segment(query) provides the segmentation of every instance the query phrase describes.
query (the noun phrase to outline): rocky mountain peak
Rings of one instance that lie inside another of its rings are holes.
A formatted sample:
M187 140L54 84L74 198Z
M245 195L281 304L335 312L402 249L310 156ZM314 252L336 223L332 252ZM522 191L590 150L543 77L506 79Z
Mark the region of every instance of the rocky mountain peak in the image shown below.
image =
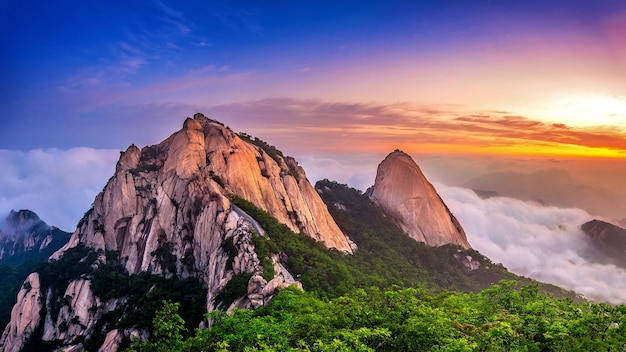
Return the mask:
M62 246L69 239L69 234L45 223L35 212L28 210L11 211L4 221L0 222L0 264L17 264L25 261L46 258L53 252Z
M184 120L182 128L160 143L140 149L133 144L121 153L114 175L96 197L91 208L79 222L68 243L50 257L52 262L61 263L67 253L87 253L94 269L104 265L120 265L127 275L143 273L177 280L198 279L206 290L206 310L257 307L268 302L277 288L299 284L284 267L278 255L272 254L271 258L257 254L254 236L264 236L264 230L250 215L235 205L234 199L242 199L265 211L295 232L311 237L327 247L350 253L355 249L353 243L342 233L298 163L269 144L245 134L236 134L224 125L201 114ZM42 331L41 340L61 346L67 351L80 350L85 337L91 337L95 325L103 315L114 310L123 310L127 303L123 297L105 299L105 295L98 291L89 275L82 275L59 286L44 280L49 287L38 292L37 302L45 302L46 317L31 322ZM0 351L19 350L31 337L32 330L25 329L22 321L12 319L0 340ZM43 308L29 303L26 290L13 308L18 316L36 317ZM233 302L220 300L220 293L233 281L247 280L244 290ZM139 330L107 330L105 345L114 350L115 341L127 340Z
M0 234L3 234L7 236L11 236L18 233L27 233L32 231L37 228L48 228L47 224L41 220L37 214L29 210L18 210L20 211L11 210L4 222L0 227Z
M369 189L367 193L375 204L379 206L387 215L391 217L406 234L418 241L433 246L441 246L447 244L454 244L466 248L471 248L463 229L457 220L451 213L432 185L426 178L414 160L407 154L399 150L395 150L386 157L378 167L374 186Z

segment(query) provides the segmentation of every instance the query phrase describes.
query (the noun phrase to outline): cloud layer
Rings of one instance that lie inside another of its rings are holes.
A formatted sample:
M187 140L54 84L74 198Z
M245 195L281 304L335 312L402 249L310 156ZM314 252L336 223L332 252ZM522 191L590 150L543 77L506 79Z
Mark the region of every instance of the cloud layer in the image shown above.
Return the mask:
M590 299L606 301L612 303L626 303L626 270L615 266L594 263L581 256L587 245L587 237L578 226L593 218L583 210L548 207L508 198L497 198L481 199L470 190L440 185L436 185L439 193L465 229L470 243L474 248L494 261L501 263L512 272L573 290L584 295Z
M73 231L78 221L89 208L95 197L102 189L115 170L115 164L119 156L119 150L102 150L86 148L75 148L67 150L49 149L44 150L40 149L27 152L0 150L0 212L0 216L4 217L12 210L28 209L35 212L47 223L58 227L66 231Z

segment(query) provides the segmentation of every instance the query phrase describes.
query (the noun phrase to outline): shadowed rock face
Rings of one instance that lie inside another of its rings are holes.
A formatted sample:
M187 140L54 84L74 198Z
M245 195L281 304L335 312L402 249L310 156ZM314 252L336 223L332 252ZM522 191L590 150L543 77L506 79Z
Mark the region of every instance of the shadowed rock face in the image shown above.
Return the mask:
M384 213L391 217L406 234L418 241L433 246L441 246L447 244L454 244L466 248L471 248L463 229L457 220L451 213L437 193L434 187L427 180L417 165L409 155L400 151L394 151L386 157L378 167L374 186L368 190L368 194L374 203L380 207Z
M70 237L70 233L65 232L53 226L48 225L33 212L28 210L22 210L16 211L12 210L4 221L0 223L0 264L5 264L16 265L28 261L44 260L66 243Z
M352 254L351 241L341 232L322 201L295 160L248 139L243 139L223 125L200 114L186 119L182 129L159 144L140 149L133 145L121 154L114 175L93 202L93 207L78 224L68 243L50 258L60 259L68 249L82 245L100 252L113 251L119 254L120 262L130 274L145 272L184 279L190 277L200 278L207 289L207 312L215 309L217 296L234 276L244 273L252 273L246 295L236 300L230 307L244 308L255 307L267 303L277 288L299 283L282 267L277 255L273 259L275 278L266 281L261 275L263 271L252 240L253 232L263 232L251 218L229 200L231 194L247 200L269 213L295 231L309 236L329 247ZM41 308L31 302L47 302L52 299L48 293L30 290L21 292L14 310L15 316L32 317L27 325L24 318L10 321L0 342L0 351L12 351L24 343L35 328L23 328L43 324L42 341L58 341L66 351L81 350L80 337L88 336L98 319L121 303L114 300L102 302L94 295L89 279L79 279L69 283L61 297L72 297L57 314L51 315L49 310L41 321L36 319ZM110 330L101 349L115 350L120 341L142 332ZM165 266L154 253L164 249L176 260ZM224 246L225 241L231 242L237 254L228 253ZM102 254L99 260L105 262L107 258ZM29 278L35 288L34 276Z
M614 225L600 220L592 220L580 226L581 228L589 237L591 250L590 252L592 259L602 262L608 262L626 268L626 229Z

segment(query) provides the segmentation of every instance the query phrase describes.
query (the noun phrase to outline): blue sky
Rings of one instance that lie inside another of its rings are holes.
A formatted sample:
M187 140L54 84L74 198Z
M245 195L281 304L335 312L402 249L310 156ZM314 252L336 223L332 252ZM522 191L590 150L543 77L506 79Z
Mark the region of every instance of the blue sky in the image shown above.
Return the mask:
M0 149L66 148L82 146L120 149L131 143L152 144L175 130L184 116L234 103L247 103L271 98L314 99L332 103L385 105L399 102L442 109L451 113L501 110L535 120L589 126L599 119L562 115L563 106L603 98L611 108L600 123L623 126L615 115L624 106L626 47L617 33L624 28L626 5L620 1L467 1L317 1L284 1L264 2L242 1L119 1L97 2L65 1L27 1L2 4L0 45L5 53L0 59L0 112L3 116ZM261 127L285 122L224 113L238 129L256 133ZM263 131L267 140L274 135L269 131Z

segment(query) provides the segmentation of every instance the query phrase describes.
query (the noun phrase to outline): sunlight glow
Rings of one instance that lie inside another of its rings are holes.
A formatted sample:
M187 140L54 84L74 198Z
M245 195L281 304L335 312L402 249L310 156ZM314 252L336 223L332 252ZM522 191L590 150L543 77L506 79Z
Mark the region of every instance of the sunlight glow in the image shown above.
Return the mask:
M612 126L626 128L626 100L625 98L595 93L593 94L583 94L561 97L551 102L546 110L540 113L547 120L558 123L562 123L572 127L581 127Z

